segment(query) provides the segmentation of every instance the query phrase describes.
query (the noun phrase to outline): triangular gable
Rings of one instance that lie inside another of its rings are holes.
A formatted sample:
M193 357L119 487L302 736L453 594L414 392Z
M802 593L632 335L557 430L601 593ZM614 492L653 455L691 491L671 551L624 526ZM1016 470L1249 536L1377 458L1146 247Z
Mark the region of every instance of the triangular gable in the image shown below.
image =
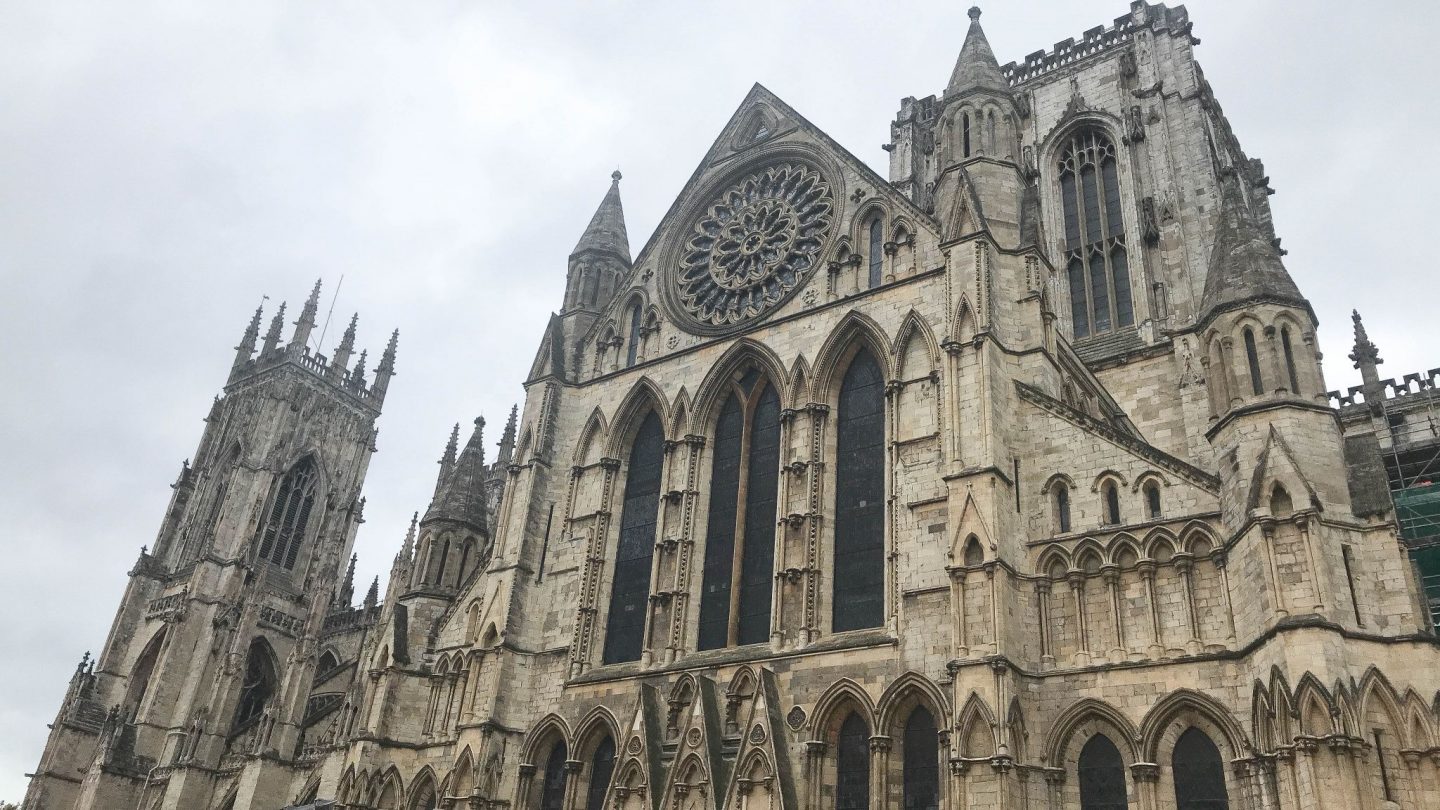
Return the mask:
M786 731L780 712L781 705L774 672L760 667L757 672L759 680L749 716L741 729L741 743L735 758L735 775L722 803L723 807L757 806L781 810L794 810L799 807L795 794L788 753L783 747ZM738 798L743 793L751 798L744 803Z
M687 810L721 810L728 777L725 760L721 755L722 731L716 704L716 686L709 678L696 677L696 694L687 709L688 713L680 734L663 795L664 806Z
M1271 424L1264 449L1258 458L1246 503L1246 512L1261 506L1269 506L1268 497L1276 483L1283 486L1292 499L1297 510L1312 509L1319 511L1323 509L1320 500L1311 484L1301 471L1283 437L1275 426ZM1298 497L1302 492L1308 499L1307 504L1302 504Z
M658 786L662 784L660 767L662 738L657 711L658 695L653 685L641 684L629 724L623 732L612 780L605 806L619 810L658 810L661 792Z

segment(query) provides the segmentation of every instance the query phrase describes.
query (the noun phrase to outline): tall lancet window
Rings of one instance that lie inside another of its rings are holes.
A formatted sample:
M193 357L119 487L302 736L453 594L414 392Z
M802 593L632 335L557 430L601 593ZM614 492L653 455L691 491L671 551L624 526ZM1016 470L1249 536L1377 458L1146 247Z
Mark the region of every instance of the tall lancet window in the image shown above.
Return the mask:
M868 230L868 288L874 288L880 286L883 280L883 267L884 251L883 224L881 216L877 214L871 221Z
M315 500L316 472L313 458L308 456L291 468L278 485L267 520L261 531L260 558L288 570L294 567Z
M651 410L642 421L634 439L630 455L621 516L619 540L613 576L603 660L610 663L638 660L642 650L663 467L664 437L659 417Z
M1116 157L1113 143L1098 130L1086 129L1076 133L1064 147L1059 166L1065 237L1066 268L1070 289L1074 336L1080 338L1134 325L1134 317Z
M841 384L837 421L835 528L833 563L833 630L841 631L882 626L884 618L884 542L885 404L884 381L880 366L868 351L862 348L853 358Z
M780 404L776 389L753 368L733 382L717 420L712 467L709 512L700 611L698 649L706 649L763 642L769 638L780 441Z

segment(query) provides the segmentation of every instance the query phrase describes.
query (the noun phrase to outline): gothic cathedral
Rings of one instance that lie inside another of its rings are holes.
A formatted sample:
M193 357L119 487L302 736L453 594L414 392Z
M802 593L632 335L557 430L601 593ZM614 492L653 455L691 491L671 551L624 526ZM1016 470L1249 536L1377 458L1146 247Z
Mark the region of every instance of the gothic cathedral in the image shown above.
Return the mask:
M564 302L544 327L519 407L488 462L481 428L450 438L432 500L412 521L388 576L357 599L351 549L365 506L361 492L397 350L394 336L371 372L350 328L327 357L312 347L318 285L286 340L283 304L263 335L257 310L151 546L140 554L103 650L77 667L23 806L29 810L279 810L289 806L390 810L812 810L1440 808L1440 650L1395 516L1368 402L1384 399L1358 315L1355 361L1367 371L1365 390L1333 403L1322 376L1316 315L1281 260L1262 162L1246 156L1197 64L1187 10L1137 0L1123 17L1001 67L975 10L944 93L902 100L892 127L886 180L761 85L750 90L648 242L632 257L616 175L569 259Z

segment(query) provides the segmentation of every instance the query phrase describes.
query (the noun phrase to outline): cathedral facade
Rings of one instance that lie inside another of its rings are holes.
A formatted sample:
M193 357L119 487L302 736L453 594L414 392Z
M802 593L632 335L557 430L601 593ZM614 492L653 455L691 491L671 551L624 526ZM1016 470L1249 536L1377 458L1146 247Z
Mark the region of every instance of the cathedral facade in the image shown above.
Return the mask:
M430 503L417 513L389 573L357 601L350 547L363 517L362 485L397 353L394 336L371 374L351 327L328 356L311 347L319 287L285 340L283 304L263 336L257 310L152 547L140 553L104 649L77 668L23 806L29 810L275 810L294 805L364 809L661 810L1420 808L1440 806L1440 650L1402 541L1362 411L1342 422L1324 383L1316 315L1282 262L1263 165L1243 152L1196 61L1187 11L1139 0L1113 22L1001 67L975 10L944 93L900 102L884 179L760 85L747 95L646 245L632 257L616 176L570 257L564 301L544 329L520 406L488 462L480 419L465 444L452 435ZM1356 364L1377 360L1357 321Z

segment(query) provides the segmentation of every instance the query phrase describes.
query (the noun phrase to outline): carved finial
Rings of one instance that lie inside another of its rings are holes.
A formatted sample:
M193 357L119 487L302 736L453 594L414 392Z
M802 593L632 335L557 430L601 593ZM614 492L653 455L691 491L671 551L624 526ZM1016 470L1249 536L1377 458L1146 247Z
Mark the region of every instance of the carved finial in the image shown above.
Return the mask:
M982 14L981 9L977 6L971 6L967 12L970 20L978 20Z

